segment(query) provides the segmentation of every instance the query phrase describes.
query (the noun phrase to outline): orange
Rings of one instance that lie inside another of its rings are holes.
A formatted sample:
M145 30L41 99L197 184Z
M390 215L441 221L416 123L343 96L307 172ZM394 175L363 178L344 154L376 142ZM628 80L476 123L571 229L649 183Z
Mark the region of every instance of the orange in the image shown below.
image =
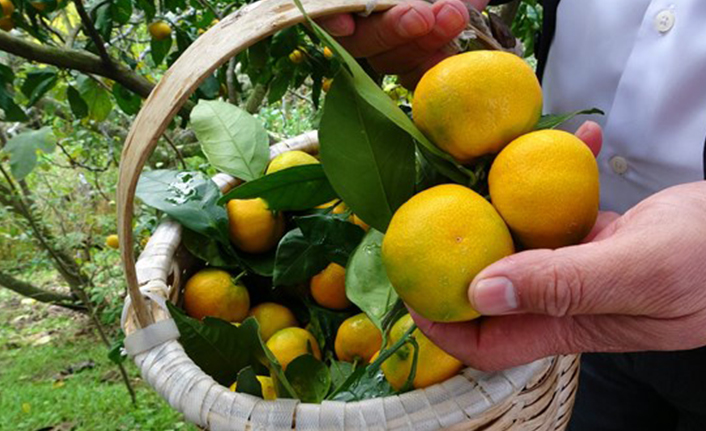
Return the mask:
M295 150L293 151L288 151L280 154L270 161L265 174L270 174L276 172L295 166L298 166L310 164L319 164L320 162L314 156L302 151Z
M318 359L321 359L321 353L317 342L313 335L304 329L296 327L289 327L281 330L277 332L267 341L266 346L273 354L281 365L283 369L286 369L290 362L302 355L311 354Z
M540 117L542 108L542 90L533 70L525 61L513 54L499 51L473 51L450 57L430 69L421 79L414 93L413 108L414 121L421 131L438 147L452 156L460 163L468 163L481 156L497 152L514 139L533 130Z
M270 250L276 246L284 234L285 228L283 213L270 211L265 201L259 197L255 199L239 200L238 199L230 200L227 204L227 211L229 222L230 241L239 249L248 253L262 253Z
M0 0L0 6L2 10L2 16L4 17L8 17L8 18L12 15L15 10L15 7L13 2L9 0Z
M170 25L163 21L155 21L148 26L148 30L153 39L157 41L161 41L171 37L171 33L172 31Z
M323 52L324 56L327 60L331 60L334 56L334 54L332 50L328 47L324 47Z
M256 376L256 379L260 382L261 386L262 395L264 400L273 400L277 399L277 397L273 381L271 377L267 376ZM230 387L231 392L236 392L237 386L237 382L234 382Z
M304 54L299 49L295 49L289 54L289 58L291 62L295 64L299 64L303 62L304 60Z
M335 263L330 263L323 271L312 278L310 284L311 293L316 303L324 307L336 310L342 310L352 305L346 296L345 287L345 268Z
M105 245L110 248L114 249L118 249L119 247L119 239L118 235L114 234L110 234L112 235L107 236L105 241Z
M380 348L382 343L382 335L380 329L375 326L365 313L360 313L345 320L338 329L335 340L335 350L337 358L342 361L353 362L359 359L367 363Z
M248 291L242 283L235 282L229 273L220 269L208 268L198 272L187 281L184 291L184 308L189 316L200 320L207 316L219 318L231 322L241 322L248 314L250 302Z
M333 83L333 79L331 78L325 78L322 83L322 88L324 92L329 92L331 87Z
M260 327L260 333L263 341L267 341L275 332L288 327L297 327L298 323L293 313L286 307L282 305L270 302L266 302L258 305L250 310L249 316L253 316L257 320Z
M492 202L520 243L528 248L556 248L579 243L592 229L598 214L600 187L597 163L590 149L578 138L567 132L555 130L542 130L525 135L512 142L496 157L489 174L489 186Z
M418 354L417 365L413 385L416 390L447 380L457 374L463 367L462 363L442 350L427 338L419 329L415 329L411 335L416 341L418 345ZM411 372L414 358L414 346L410 343L406 343L383 363L381 368L386 378L393 388L400 390L406 382ZM408 313L395 323L390 333L390 338L388 347L400 340L414 322Z
M458 185L441 185L426 190L414 196L396 211L390 223L382 244L382 259L391 283L403 301L427 319L440 322L454 322L472 320L480 315L470 305L467 293L470 283L481 270L496 261L515 252L510 232L495 208L480 195L468 188Z

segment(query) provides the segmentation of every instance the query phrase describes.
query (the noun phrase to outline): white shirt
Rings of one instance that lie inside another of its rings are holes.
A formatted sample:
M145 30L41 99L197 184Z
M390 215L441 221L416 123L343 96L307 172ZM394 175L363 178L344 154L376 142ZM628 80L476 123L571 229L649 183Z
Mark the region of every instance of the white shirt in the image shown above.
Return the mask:
M670 186L704 179L704 146L706 142L706 0L562 0L558 7L556 31L544 75L545 113L563 113L597 106L607 114L603 117L591 117L604 127L604 145L598 161L601 177L601 209L624 212L648 196ZM582 116L562 127L573 132L588 117Z

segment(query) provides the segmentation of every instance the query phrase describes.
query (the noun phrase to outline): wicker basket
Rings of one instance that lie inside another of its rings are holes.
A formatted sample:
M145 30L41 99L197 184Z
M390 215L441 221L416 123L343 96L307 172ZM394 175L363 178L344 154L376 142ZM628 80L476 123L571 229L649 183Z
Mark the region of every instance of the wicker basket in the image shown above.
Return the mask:
M318 406L287 399L265 401L249 395L231 392L203 372L188 358L178 341L179 333L164 306L165 300L176 300L193 260L180 246L182 226L172 221L166 221L157 228L136 264L133 252L132 218L137 180L145 162L173 117L204 79L233 56L254 43L282 29L304 21L302 16L291 0L262 0L234 12L198 39L174 64L155 88L134 122L123 151L118 190L118 208L120 247L129 290L122 321L126 347L147 382L189 421L214 431L255 429L280 430L408 429L511 430L564 430L569 419L578 379L578 356L557 356L498 373L484 373L470 368L443 383L397 396L358 402L326 402ZM396 4L400 0L302 0L306 9L313 18L337 13L382 11ZM296 149L314 153L319 149L315 132L271 147L271 158L284 151ZM239 182L228 175L219 174L213 179L224 192Z

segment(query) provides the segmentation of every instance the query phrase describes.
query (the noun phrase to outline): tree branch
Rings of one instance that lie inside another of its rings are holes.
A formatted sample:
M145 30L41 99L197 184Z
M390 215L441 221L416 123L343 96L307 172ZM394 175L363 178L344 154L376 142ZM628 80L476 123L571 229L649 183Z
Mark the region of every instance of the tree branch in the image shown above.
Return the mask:
M18 279L7 273L0 271L0 286L4 287L26 297L34 299L40 302L65 307L76 311L87 312L86 306L81 305L77 298L72 296L44 290L24 281Z
M12 36L7 32L0 32L0 49L7 52L29 60L53 65L58 67L72 69L85 73L91 73L111 79L119 83L129 90L146 99L155 86L146 79L125 66L113 63L113 67L108 67L97 55L81 50L44 46Z
M96 47L100 57L108 69L112 69L115 68L115 64L106 50L104 41L96 29L91 18L86 11L81 0L74 0L74 4L83 24L84 28Z

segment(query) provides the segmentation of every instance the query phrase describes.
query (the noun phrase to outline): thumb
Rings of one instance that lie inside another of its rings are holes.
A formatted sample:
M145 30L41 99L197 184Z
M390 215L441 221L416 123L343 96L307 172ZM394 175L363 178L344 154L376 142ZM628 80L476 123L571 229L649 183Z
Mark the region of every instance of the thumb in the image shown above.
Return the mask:
M624 307L631 297L620 287L630 265L631 253L625 253L619 241L609 238L607 240L554 250L530 250L510 256L490 266L477 275L469 288L469 298L475 309L485 315L504 315L522 313L533 313L558 317L580 314L629 313Z

